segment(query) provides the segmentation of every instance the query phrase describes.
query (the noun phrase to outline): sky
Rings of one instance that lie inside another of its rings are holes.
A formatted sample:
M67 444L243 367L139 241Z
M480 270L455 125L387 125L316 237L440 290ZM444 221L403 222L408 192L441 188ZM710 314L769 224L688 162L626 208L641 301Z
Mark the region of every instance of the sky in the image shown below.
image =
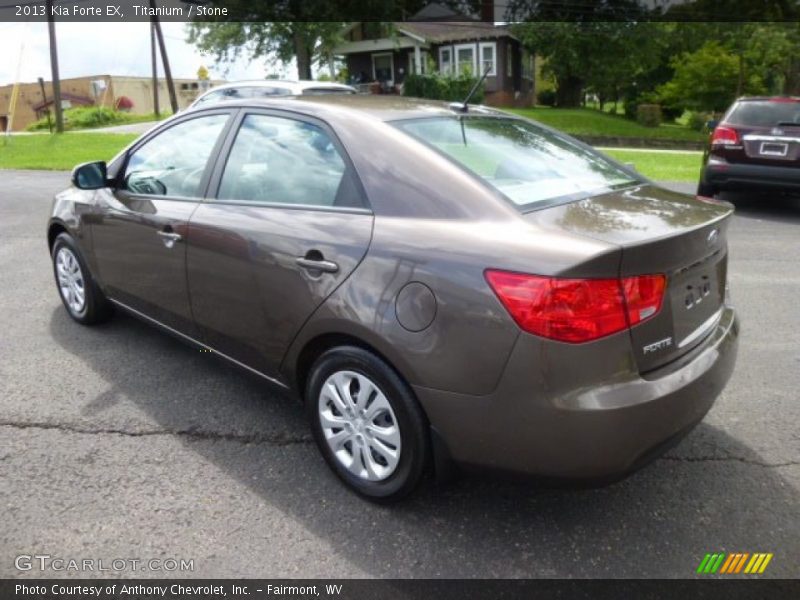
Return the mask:
M61 78L106 74L121 76L150 76L150 45L149 22L129 23L56 23L60 74ZM242 57L233 63L216 64L212 56L204 56L192 45L186 42L185 23L161 22L173 77L178 78L195 78L199 67L203 65L209 69L212 79L240 80L245 79L263 79L267 74L276 73L283 77L296 78L295 65L268 64L262 59L252 61ZM11 84L16 80L21 45L24 41L23 57L19 74L20 82L34 82L41 76L48 82L51 78L47 23L0 23L0 85ZM163 70L159 64L159 76L163 78Z

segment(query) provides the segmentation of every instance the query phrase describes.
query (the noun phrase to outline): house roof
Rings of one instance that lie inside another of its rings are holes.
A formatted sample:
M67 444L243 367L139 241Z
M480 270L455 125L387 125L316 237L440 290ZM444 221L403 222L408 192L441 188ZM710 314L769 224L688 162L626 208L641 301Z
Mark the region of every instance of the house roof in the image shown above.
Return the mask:
M433 2L425 6L410 18L409 21L423 21L450 20L475 20L450 8L439 3Z
M435 44L465 40L488 39L494 39L502 37L514 37L506 26L496 26L492 23L477 21L447 22L415 22L396 22L395 26L399 32L418 39L422 39L426 42Z

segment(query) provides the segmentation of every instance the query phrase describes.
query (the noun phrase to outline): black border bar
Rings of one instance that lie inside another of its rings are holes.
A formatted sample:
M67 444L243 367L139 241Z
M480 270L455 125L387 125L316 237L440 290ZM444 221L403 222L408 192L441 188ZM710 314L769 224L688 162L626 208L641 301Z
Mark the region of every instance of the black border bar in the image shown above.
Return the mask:
M741 600L760 599L780 600L800 597L800 580L782 580L742 578L677 580L637 579L607 580L565 580L561 579L519 580L476 579L472 580L431 579L415 580L340 580L232 579L210 580L177 579L165 580L131 579L66 579L37 580L33 579L0 580L0 598L18 600L27 598L39 600L210 600L218 598L228 600L304 599L345 600L424 600L579 599L621 598L638 600L711 599Z
M496 21L561 21L580 22L603 21L630 22L652 21L761 22L797 22L800 18L800 0L434 0L438 3L461 13L466 5L474 17ZM345 21L403 21L411 19L432 0L155 0L161 21L187 22L196 21L231 21L252 22L275 21ZM50 14L56 21L95 22L145 22L149 20L150 0L53 0L53 10L49 11L48 0L0 0L0 22L45 22Z

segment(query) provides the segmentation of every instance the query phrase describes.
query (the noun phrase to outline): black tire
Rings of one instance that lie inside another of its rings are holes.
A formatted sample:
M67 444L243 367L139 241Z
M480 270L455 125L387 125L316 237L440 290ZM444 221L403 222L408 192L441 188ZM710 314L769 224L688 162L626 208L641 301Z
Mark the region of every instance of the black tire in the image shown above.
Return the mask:
M328 350L317 359L311 369L305 392L305 404L314 437L323 456L330 467L350 488L370 500L383 503L397 501L414 490L429 470L431 452L428 422L411 389L393 369L382 360L367 350L353 346L342 346ZM400 441L399 459L393 472L384 479L377 481L372 481L353 473L338 459L329 445L324 434L319 409L322 387L331 375L344 371L353 372L363 375L374 383L389 403L399 429Z
M113 307L98 287L84 259L73 238L68 233L62 233L57 236L53 245L51 256L56 286L62 301L70 317L81 324L88 325L99 323L108 320L113 313ZM57 260L62 249L69 252L77 263L83 283L84 299L82 308L78 309L68 301L59 282L58 264Z
M705 197L712 198L719 192L714 186L702 181L698 184L697 195Z

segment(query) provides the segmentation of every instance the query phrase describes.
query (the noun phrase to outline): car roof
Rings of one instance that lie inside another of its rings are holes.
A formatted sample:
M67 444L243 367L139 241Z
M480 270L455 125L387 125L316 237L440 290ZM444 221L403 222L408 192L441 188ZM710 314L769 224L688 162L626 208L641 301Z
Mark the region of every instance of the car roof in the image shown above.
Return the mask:
M297 90L303 90L311 88L332 89L355 89L351 86L337 82L318 81L308 80L287 80L265 79L263 80L248 80L224 83L210 89L209 92L214 90L244 87L282 87L291 88Z
M364 114L383 121L387 121L440 116L453 116L461 113L454 110L447 102L390 95L365 94L345 95L331 95L290 96L226 100L223 105L230 107L256 107L281 109L321 117L340 115L344 116L358 114ZM468 114L515 117L502 111L481 105L469 105ZM219 108L223 103L208 106L208 109ZM207 109L199 106L198 110Z

